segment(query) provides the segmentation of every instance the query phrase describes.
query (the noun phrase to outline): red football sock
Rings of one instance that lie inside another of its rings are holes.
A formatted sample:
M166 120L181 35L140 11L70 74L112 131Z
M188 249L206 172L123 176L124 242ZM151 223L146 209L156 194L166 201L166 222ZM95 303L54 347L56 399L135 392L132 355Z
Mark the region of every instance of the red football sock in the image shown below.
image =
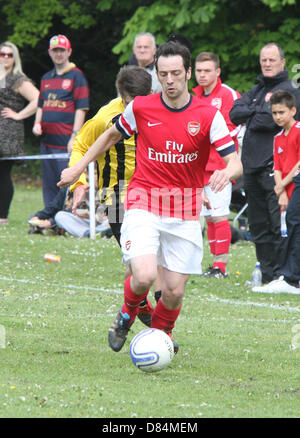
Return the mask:
M223 273L224 275L226 272L226 266L227 264L223 262L214 262L213 264L213 268L219 268Z
M179 315L181 309L181 305L178 309L174 310L169 309L163 304L161 299L160 298L153 312L152 317L151 328L156 328L164 331L167 333L171 333L173 329L176 321Z
M211 254L215 254L215 224L212 222L207 222L207 235L208 241L210 248Z
M223 255L221 254L227 255L229 252L231 241L231 231L230 224L228 220L224 220L215 224L215 255ZM213 264L213 268L219 267L224 274L226 270L226 261L215 261Z
M219 222L215 224L215 253L216 255L223 254L228 254L229 252L230 245L231 241L231 230L230 225L228 220L224 220L226 221Z
M127 314L130 315L130 322L132 323L137 315L140 302L146 298L148 294L149 291L139 295L134 292L131 287L130 282L131 275L125 279L124 284L124 303L122 307L122 312Z

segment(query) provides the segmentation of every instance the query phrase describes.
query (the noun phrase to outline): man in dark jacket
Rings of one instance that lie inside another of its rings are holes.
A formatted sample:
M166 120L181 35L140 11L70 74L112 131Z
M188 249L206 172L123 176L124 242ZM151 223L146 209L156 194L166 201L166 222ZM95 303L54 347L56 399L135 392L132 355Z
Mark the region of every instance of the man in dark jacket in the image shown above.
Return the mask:
M240 98L236 100L230 113L230 118L234 124L246 124L246 129L242 149L242 160L244 172L244 187L247 195L249 228L255 244L257 260L260 262L262 271L262 282L267 283L275 279L280 275L279 264L281 242L280 221L280 211L277 197L274 191L273 152L273 138L280 130L273 120L269 101L272 94L279 89L286 90L294 94L296 98L298 113L300 108L300 94L289 79L287 70L285 68L285 60L283 50L275 43L269 43L261 49L260 56L261 74L257 77L258 83Z
M283 251L281 257L281 265L280 272L282 275L277 279L265 285L257 286L252 289L254 292L277 293L287 293L300 295L300 250L299 252L300 244L300 173L292 179L295 185L290 201L288 205L286 218L288 233L283 246Z

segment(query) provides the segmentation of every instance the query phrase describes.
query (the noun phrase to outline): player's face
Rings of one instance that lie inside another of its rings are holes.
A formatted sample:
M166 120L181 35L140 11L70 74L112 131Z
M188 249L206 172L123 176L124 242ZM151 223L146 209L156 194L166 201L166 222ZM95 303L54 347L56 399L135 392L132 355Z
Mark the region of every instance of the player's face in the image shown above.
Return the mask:
M261 69L263 76L267 77L271 77L275 76L279 73L284 70L285 60L280 57L279 51L277 46L270 46L262 49L260 55L260 61Z
M134 47L134 53L138 61L139 66L145 67L153 62L156 49L153 44L153 40L148 36L140 36L137 40Z
M186 72L184 66L182 57L179 55L174 56L167 56L169 57L160 56L157 63L157 72L158 78L162 86L163 95L166 99L166 97L172 101L179 99L183 95L188 94L188 81L191 77L191 68Z
M55 65L59 66L63 65L67 63L71 54L71 49L55 48L48 51L49 55L51 58L54 64Z
M281 127L286 129L291 127L292 124L293 126L294 121L294 117L296 113L296 109L295 107L289 108L285 105L283 104L273 104L272 107L272 115L274 120L277 125Z
M211 61L204 61L202 62L196 62L195 69L195 74L196 80L198 84L205 88L214 88L217 82L218 78L220 74L220 68L216 68L215 62Z

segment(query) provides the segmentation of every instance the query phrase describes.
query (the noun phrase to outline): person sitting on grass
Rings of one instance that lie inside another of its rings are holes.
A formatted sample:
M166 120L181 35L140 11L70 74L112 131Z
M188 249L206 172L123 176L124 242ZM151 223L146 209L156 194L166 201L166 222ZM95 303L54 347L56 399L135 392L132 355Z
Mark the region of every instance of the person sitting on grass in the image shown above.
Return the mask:
M84 198L78 206L76 212L72 214L73 198L73 193L65 188L61 189L55 197L50 205L30 216L28 222L30 226L29 233L35 233L46 234L49 229L59 234L68 233L76 237L90 237L89 204L89 192L87 184ZM97 192L95 196L95 216L96 222L95 233L101 233L101 236L112 237L112 233L107 216L104 212L106 207L101 204ZM95 180L97 186L97 177L98 173L97 166L95 166L95 173L97 174Z

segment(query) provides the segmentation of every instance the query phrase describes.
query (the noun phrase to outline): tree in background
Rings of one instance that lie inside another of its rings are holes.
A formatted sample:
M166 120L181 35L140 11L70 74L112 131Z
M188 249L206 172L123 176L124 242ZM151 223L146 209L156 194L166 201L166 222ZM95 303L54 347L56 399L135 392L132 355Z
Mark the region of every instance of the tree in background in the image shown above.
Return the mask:
M91 90L91 103L90 116L94 115L97 109L116 95L115 78L120 66L117 55L112 52L112 48L120 40L124 22L131 17L134 11L133 5L138 6L145 2L128 0L107 8L105 0L9 0L0 0L0 18L1 22L0 33L1 41L9 39L20 48L24 70L39 86L40 78L44 73L52 68L51 60L48 55L48 45L50 37L59 33L66 34L71 41L73 51L71 59L83 70L89 82Z
M150 5L138 7L132 17L126 22L122 33L123 37L113 49L114 53L120 55L120 61L125 63L131 51L134 35L142 30L147 30L156 36L158 43L164 42L169 34L173 32L181 33L190 38L193 44L192 54L194 59L199 52L208 50L218 53L221 59L222 69L222 77L228 84L242 92L250 88L259 72L258 56L261 48L267 42L274 41L280 44L285 51L288 68L293 75L292 68L300 63L300 22L298 11L299 1L293 0L185 0L155 0ZM111 6L118 3L114 0L107 0Z
M155 35L158 43L164 43L170 33L181 33L189 38L193 45L192 51L193 59L201 51L209 50L218 53L221 59L223 80L234 88L242 92L250 88L259 72L258 55L263 44L272 41L279 43L285 51L290 76L297 77L300 66L300 19L298 15L299 0L161 0L128 0L124 1L114 0L25 0L0 0L0 14L1 24L0 35L3 41L9 38L19 46L24 60L24 70L39 83L40 76L49 69L50 63L47 52L49 38L55 33L66 33L72 42L74 62L83 69L90 83L92 94L91 114L115 95L115 76L120 66L129 60L135 35L141 31L149 31Z

